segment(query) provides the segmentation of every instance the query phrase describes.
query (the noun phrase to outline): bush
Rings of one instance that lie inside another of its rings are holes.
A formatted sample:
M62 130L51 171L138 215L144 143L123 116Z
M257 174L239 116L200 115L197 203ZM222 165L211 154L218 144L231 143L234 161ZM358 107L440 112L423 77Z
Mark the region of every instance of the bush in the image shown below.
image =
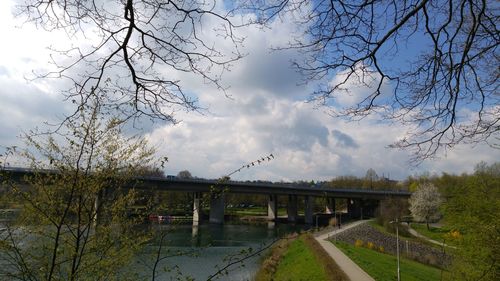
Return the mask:
M362 240L358 239L357 239L354 244L355 247L362 247L364 243Z

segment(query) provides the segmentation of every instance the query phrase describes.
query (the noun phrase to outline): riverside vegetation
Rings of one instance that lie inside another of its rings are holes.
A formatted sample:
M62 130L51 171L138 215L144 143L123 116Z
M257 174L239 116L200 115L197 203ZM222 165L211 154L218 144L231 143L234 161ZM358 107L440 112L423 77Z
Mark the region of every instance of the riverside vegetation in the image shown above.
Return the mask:
M261 269L257 274L255 280L260 281L273 280L277 281L282 280L306 280L329 281L345 281L349 280L344 273L338 266L316 241L311 234L303 234L299 235L295 234L285 238L280 241L273 247L268 256L263 262Z

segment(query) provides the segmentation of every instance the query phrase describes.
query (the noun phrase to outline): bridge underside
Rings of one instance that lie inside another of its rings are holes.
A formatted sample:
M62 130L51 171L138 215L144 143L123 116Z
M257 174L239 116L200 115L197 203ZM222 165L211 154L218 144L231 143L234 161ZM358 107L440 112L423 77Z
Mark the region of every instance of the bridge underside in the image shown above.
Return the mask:
M411 193L406 191L351 189L335 189L319 186L299 185L275 183L257 183L228 181L221 184L218 180L154 178L137 178L120 188L130 188L153 191L177 191L193 193L193 224L198 225L201 220L201 203L202 193L210 193L210 213L209 222L219 224L224 223L225 198L224 193L213 194L212 190L215 186L220 190L231 193L261 194L268 196L268 219L276 221L278 212L278 201L280 197L287 199L287 216L289 222L297 222L299 218L299 207L303 211L305 223L312 224L315 210L315 198L323 198L324 210L315 213L335 214L339 209L334 199L346 199L346 210L340 210L343 212L347 211L347 215L352 218L362 218L373 215L380 200L390 197L399 198L409 198ZM34 171L20 168L11 168L3 171L12 180L22 183L25 177L33 175ZM55 171L42 171L42 174L56 174Z
M279 199L286 201L287 221L293 223L303 222L310 225L314 224L314 215L328 215L335 216L340 213L352 219L361 219L374 216L375 211L379 204L379 200L363 199L337 198L337 200L342 200L346 203L340 204L336 204L336 198L327 197L320 200L324 206L315 206L315 198L312 196L300 196L292 194L287 196L267 195L267 218L270 222L278 220L278 207ZM226 204L224 194L215 195L211 193L210 200L209 222L215 224L223 224ZM193 207L193 225L200 225L202 216L201 213L201 203L202 193L196 192L193 197L194 198ZM337 211L336 205L341 205L342 209ZM303 216L299 216L299 210L302 210ZM317 207L322 207L320 212Z

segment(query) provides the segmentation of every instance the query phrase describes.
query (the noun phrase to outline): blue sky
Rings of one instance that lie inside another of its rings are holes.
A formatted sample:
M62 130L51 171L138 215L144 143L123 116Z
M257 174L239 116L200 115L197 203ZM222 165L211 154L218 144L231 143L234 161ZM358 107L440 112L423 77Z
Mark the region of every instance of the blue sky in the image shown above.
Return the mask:
M237 179L286 180L324 180L343 175L363 176L370 167L380 175L388 175L396 179L403 179L407 176L424 172L437 173L460 173L472 170L479 161L493 162L500 160L500 152L484 144L474 146L460 145L451 150L439 154L437 159L425 162L418 167L412 167L407 164L410 154L387 147L404 136L408 128L401 125L381 122L376 114L356 123L330 117L324 110L306 102L314 84L296 86L301 77L289 66L289 60L299 54L292 52L282 53L269 51L271 47L286 43L295 26L284 20L271 23L276 28L262 30L252 26L237 31L246 37L242 52L249 54L235 64L223 77L223 83L231 87L226 93L232 97L228 99L223 93L190 74L171 74L179 79L187 91L199 99L200 105L209 109L203 114L179 111L176 116L181 122L176 125L143 123L141 131L158 150L158 156L166 156L170 159L165 168L165 174L176 174L181 170L189 170L193 175L208 178L218 177L228 173L246 163L272 153L275 159L262 165L237 173L232 177ZM64 102L60 91L66 86L56 79L29 81L25 79L34 71L47 69L50 52L46 48L51 45L66 45L68 41L65 34L56 32L46 33L13 17L10 12L13 0L0 2L0 32L6 39L0 46L0 148L22 144L18 137L21 133L37 126L43 126L44 121L55 122L72 110L70 105ZM352 94L338 98L336 106L353 104L366 89L352 86ZM330 79L340 79L336 76Z

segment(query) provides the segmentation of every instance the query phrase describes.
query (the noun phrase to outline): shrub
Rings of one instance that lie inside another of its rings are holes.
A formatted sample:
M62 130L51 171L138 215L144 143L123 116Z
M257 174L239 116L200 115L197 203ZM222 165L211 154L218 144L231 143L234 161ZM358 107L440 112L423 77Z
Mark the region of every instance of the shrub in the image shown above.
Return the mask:
M364 243L362 240L358 239L357 239L354 244L355 247L362 247Z
M379 252L384 253L384 249L385 250L383 246L379 246L378 249Z
M366 248L370 249L374 249L375 246L374 243L370 242L367 242L366 247Z

